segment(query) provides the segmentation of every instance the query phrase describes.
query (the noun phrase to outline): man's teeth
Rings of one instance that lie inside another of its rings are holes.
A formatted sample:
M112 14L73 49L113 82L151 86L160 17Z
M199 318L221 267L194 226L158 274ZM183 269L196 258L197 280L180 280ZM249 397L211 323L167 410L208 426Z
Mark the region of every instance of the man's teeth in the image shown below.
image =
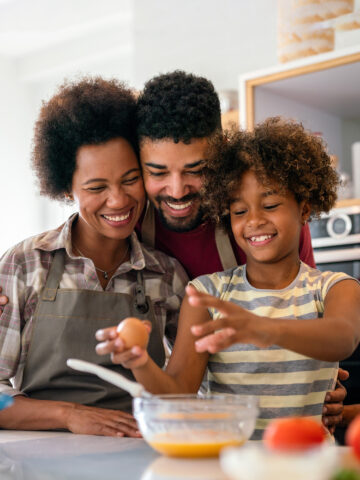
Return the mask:
M120 216L113 216L103 215L104 218L110 221L114 221L118 222L123 221L129 218L130 214L130 210L127 214Z
M272 235L263 235L259 236L256 236L250 237L250 240L253 242L259 242L264 241L268 239L272 238Z
M176 210L181 210L189 207L192 203L192 201L190 201L188 202L179 204L179 203L174 204L169 202L166 202L169 207Z

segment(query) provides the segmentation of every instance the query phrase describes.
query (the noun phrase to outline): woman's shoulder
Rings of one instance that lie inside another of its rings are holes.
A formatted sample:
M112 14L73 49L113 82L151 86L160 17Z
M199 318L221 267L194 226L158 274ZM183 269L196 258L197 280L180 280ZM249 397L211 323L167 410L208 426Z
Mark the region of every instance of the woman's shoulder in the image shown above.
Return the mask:
M30 262L43 254L49 257L49 253L56 248L56 243L59 236L59 230L52 229L29 237L19 242L7 250L1 257L1 263L10 263L16 265L17 267Z

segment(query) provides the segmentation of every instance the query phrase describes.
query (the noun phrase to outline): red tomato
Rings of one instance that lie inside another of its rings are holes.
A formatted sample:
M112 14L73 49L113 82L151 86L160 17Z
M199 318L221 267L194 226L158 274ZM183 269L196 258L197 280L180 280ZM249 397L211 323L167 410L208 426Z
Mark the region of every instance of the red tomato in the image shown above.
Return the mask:
M290 418L277 419L272 421L265 430L263 438L264 443L269 449L276 450L287 451L306 450L320 444L325 440L326 436L324 427L319 423L311 418L301 417L288 417Z
M353 452L356 456L356 457L360 459L360 414L353 419L348 428L346 432L345 439L347 445L351 447Z

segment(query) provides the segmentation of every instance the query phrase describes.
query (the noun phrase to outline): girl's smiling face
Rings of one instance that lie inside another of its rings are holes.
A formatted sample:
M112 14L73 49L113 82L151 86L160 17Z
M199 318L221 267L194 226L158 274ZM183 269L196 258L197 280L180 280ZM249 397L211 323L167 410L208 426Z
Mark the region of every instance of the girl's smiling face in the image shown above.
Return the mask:
M237 188L234 192L232 201L230 205L230 216L232 230L237 243L247 256L247 265L254 263L269 264L276 263L286 258L292 258L298 261L299 253L299 239L302 226L308 218L310 213L309 205L304 202L298 203L292 193L280 191L275 182L264 185L258 180L253 170L248 170L242 177Z

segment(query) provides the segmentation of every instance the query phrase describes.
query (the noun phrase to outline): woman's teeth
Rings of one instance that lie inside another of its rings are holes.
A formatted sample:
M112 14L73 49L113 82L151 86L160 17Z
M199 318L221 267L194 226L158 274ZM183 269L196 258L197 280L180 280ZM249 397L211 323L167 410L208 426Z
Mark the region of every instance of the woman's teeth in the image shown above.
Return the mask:
M262 235L260 236L256 236L250 237L250 240L253 242L261 242L266 240L272 238L273 235Z
M115 216L103 215L104 218L110 221L114 221L118 222L123 221L129 218L130 214L130 211L128 211L128 213L124 215L120 216Z
M190 201L188 202L179 204L179 203L174 204L169 202L166 202L169 207L176 210L181 210L189 207L192 203L192 201Z

